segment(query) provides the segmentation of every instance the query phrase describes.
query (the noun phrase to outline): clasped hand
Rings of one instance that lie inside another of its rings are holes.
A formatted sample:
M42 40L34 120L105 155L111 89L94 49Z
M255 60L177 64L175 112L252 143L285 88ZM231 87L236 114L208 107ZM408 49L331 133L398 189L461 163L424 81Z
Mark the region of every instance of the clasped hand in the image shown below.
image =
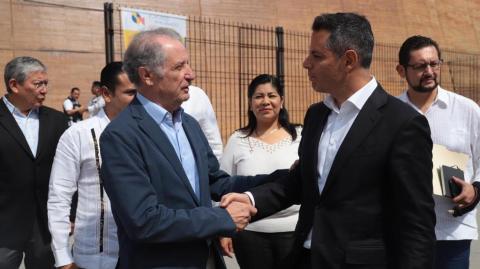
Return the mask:
M257 212L256 208L252 206L249 198L247 194L234 193L230 193L223 196L221 200L220 206L226 209L229 214L234 222L236 226L237 231L242 231L247 226L250 221L251 217L255 215Z
M451 200L457 205L453 209L453 216L456 217L461 216L469 212L474 209L478 202L477 193L473 185L460 179L456 177L452 177L454 183L461 187L461 193L457 196Z

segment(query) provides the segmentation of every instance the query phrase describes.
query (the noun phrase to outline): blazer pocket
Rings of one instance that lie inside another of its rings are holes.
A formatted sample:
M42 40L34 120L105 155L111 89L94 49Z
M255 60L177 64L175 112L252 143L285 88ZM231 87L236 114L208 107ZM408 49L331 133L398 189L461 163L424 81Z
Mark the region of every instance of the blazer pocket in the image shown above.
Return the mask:
M345 262L348 264L386 264L386 253L384 244L380 241L356 241L350 242L347 246L345 256Z

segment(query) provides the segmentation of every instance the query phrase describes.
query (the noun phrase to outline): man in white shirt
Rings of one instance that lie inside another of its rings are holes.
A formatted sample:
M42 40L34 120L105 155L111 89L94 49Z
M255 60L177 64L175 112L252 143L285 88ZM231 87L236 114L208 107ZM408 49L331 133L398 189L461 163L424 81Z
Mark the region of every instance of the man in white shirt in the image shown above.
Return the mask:
M88 112L90 117L94 116L105 106L105 102L102 96L101 83L100 81L93 81L91 88L91 92L93 96L90 100L88 104L87 109Z
M317 16L313 23L309 53L303 63L315 92L329 93L324 101L310 106L306 114L299 149L299 163L289 173L288 177L254 188L248 193L226 195L222 200L222 206L227 206L232 200L255 205L258 211L254 218L265 217L293 204L301 204L291 256L285 263L285 268L301 268L305 269L322 268L334 269L355 268L382 269L422 269L431 268L433 260L435 215L431 181L432 175L432 145L427 120L413 109L396 98L387 94L370 72L374 42L373 33L369 22L365 17L354 13L336 13Z
M189 88L189 92L190 98L181 105L185 112L189 114L195 118L198 122L202 130L205 135L210 146L217 159L220 159L223 151L223 145L214 110L209 98L204 91L204 90L198 87L190 85Z
M465 181L453 177L454 182L463 189L460 194L452 199L435 195L435 210L437 222L435 229L437 241L435 267L437 269L467 269L469 265L470 242L478 237L475 207L479 200L480 174L480 109L474 101L455 93L445 90L439 86L440 71L442 63L441 52L437 43L428 37L418 36L412 36L405 41L399 50L399 63L396 68L400 76L406 80L408 88L399 98L414 108L426 117L430 126L433 143L445 146L452 151L463 153L470 157L465 173ZM453 208L453 214L448 212Z
M63 104L63 109L65 114L69 117L70 121L69 124L71 125L82 120L83 118L83 113L89 109L81 105L79 101L80 93L80 89L77 87L73 87L70 92L70 94L65 100Z
M99 177L99 171L101 163L99 148L99 137L106 126L133 98L136 92L135 88L123 71L121 62L113 62L104 67L101 73L102 92L106 105L96 115L69 128L61 137L57 149L50 179L48 203L48 214L49 226L52 236L52 247L57 267L64 268L112 269L116 267L118 256L118 243L116 226L111 211L108 196L104 193L102 181ZM73 257L69 247L70 222L69 218L72 195L78 188L78 202L74 234Z

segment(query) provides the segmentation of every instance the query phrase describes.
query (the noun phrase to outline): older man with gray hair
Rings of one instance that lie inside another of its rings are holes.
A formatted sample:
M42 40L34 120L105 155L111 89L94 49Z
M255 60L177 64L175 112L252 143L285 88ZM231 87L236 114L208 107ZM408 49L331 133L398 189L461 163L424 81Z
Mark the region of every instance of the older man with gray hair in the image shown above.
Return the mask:
M16 57L5 66L4 77L7 94L0 99L0 247L0 269L19 268L25 253L25 268L54 268L54 261L50 246L51 237L47 226L47 207L48 183L56 146L61 135L68 126L67 118L60 112L42 105L46 97L48 81L47 68L37 59L30 57Z
M219 165L198 123L180 107L189 97L189 86L195 75L190 67L188 53L178 34L170 29L160 28L155 30L143 32L134 37L124 56L124 68L130 79L137 86L138 94L127 108L114 119L101 135L100 141L103 164L101 174L117 225L120 250L118 268L226 268L217 241L217 236L232 236L236 230L244 229L255 210L252 206L234 202L227 208L212 208L211 199L219 200L222 195L232 190L245 191L250 187L266 182L270 177L266 176L233 178L219 169Z

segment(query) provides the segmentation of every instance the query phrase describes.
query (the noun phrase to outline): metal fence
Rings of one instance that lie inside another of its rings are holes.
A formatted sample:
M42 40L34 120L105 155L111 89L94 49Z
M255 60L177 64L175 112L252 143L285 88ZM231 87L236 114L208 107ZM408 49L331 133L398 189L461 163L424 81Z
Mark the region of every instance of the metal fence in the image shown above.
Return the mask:
M302 123L304 114L310 105L323 99L323 95L313 91L302 63L308 52L310 32L299 32L284 30L280 27L270 27L191 16L187 18L188 30L186 44L190 54L192 67L196 73L194 84L204 89L212 101L224 142L233 131L245 124L247 112L247 87L251 79L262 73L276 74L283 80L285 91L285 102L292 122ZM444 64L442 68L441 85L445 88L471 98L476 102L480 101L480 55L464 53L443 49ZM378 81L393 95L398 95L406 88L406 84L396 72L399 44L388 44L376 43L371 71ZM121 59L124 50L121 46L122 36L119 7L113 7L112 11L114 15L110 28L116 49L112 57Z

